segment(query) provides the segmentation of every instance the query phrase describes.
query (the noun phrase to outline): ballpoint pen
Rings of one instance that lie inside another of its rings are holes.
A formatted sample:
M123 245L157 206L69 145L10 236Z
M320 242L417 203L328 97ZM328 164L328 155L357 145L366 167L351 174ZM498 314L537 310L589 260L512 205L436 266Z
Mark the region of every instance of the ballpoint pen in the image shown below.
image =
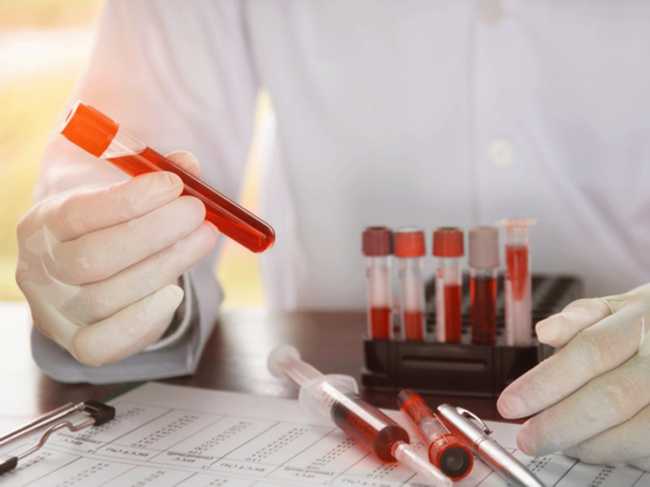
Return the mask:
M492 432L483 421L474 414L462 408L454 407L448 404L441 404L437 409L445 425L453 432L459 435L467 441L470 447L476 454L505 480L526 487L545 487L542 482L520 462L504 449L490 436Z

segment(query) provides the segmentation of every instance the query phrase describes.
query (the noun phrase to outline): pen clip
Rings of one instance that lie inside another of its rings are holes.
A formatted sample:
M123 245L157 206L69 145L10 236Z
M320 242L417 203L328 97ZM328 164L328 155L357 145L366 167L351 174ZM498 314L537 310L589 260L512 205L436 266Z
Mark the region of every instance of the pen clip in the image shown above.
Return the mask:
M462 416L470 420L474 420L474 422L478 423L478 426L483 433L490 436L493 432L485 423L485 422L476 415L470 411L460 407L456 407L456 411Z

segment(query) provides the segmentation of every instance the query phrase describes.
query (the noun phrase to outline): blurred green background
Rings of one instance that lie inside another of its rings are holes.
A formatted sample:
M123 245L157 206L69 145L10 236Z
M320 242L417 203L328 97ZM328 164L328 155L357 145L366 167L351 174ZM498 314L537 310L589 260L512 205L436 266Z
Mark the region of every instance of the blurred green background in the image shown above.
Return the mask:
M24 300L14 278L17 253L15 230L17 222L32 205L32 190L44 148L63 107L90 53L94 40L94 32L103 2L99 0L0 0L0 300ZM261 306L265 304L257 257L228 240L217 273L227 295L223 307ZM249 209L256 211L256 198L259 176L256 144L254 142L249 155L246 179L240 200ZM261 95L255 124L259 129L270 112L268 97Z

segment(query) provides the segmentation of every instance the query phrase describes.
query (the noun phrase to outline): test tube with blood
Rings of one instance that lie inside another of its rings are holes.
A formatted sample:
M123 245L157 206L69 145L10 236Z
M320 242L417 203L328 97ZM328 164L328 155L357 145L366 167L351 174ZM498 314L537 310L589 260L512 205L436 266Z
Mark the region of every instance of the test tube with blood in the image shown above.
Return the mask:
M358 388L356 381L350 376L334 374L323 375L316 369L302 360L298 351L293 347L286 345L274 349L268 357L268 369L276 377L289 379L300 387L299 400L301 408L306 415L330 418L332 422L370 451L383 462L391 463L398 462L431 480L437 486L451 487L453 482L436 467L416 454L410 443L410 438L406 430L384 413L365 401L357 394Z
M437 264L435 283L436 309L436 319L435 336L437 342L460 343L462 328L462 269L460 259L464 254L463 233L459 228L451 227L442 227L433 232L433 254L436 258Z
M371 340L391 340L393 335L392 322L392 300L391 277L391 266L393 242L392 229L385 227L368 227L362 232L362 249L366 259L367 294L368 310L368 335Z
M415 391L408 389L400 392L397 398L397 405L423 443L428 449L428 457L430 462L437 467L446 475L455 481L462 479L470 473L473 467L473 455L465 441L455 434L450 432L423 400Z
M402 227L396 231L394 236L395 254L399 261L399 275L401 292L400 296L402 333L405 341L423 341L425 337L424 308L423 258L425 254L425 240L424 231L418 227Z
M268 224L155 151L122 130L117 123L97 110L81 102L77 102L68 115L61 130L62 134L72 142L96 157L101 157L131 176L158 171L168 171L177 174L185 186L182 194L196 197L206 206L206 220L211 222L224 234L253 252L262 252L273 246L275 235L273 228Z
M497 288L497 272L499 265L498 229L494 227L474 227L469 232L470 295L471 301L471 311L470 315L471 327L471 344L476 345L488 345L492 346L496 344L496 310Z
M505 337L506 345L523 347L532 345L532 320L530 258L528 242L528 228L536 223L536 219L502 219L497 223L505 228L506 235L505 252L505 278L504 282L505 304Z

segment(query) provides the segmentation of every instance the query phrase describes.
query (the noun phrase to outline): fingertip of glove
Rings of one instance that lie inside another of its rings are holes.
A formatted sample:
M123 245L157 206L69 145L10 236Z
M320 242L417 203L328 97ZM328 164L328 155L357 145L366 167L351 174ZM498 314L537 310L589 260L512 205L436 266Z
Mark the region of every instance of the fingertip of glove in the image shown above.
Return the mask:
M220 233L217 227L212 223L208 221L205 221L204 223L212 232L215 238L215 242L219 235Z
M558 346L561 341L561 328L559 324L549 318L536 324L535 328L535 332L539 341L542 343L553 346Z
M174 297L178 299L180 303L180 301L184 296L184 291L180 286L171 284L173 285L169 285L170 291Z
M156 292L152 297L151 305L156 309L160 310L163 309L175 310L181 302L184 296L184 292L182 288L175 284L171 284ZM146 320L149 321L156 321L154 320Z
M505 419L512 419L522 417L525 413L526 404L521 399L514 394L507 391L506 389L497 400L497 410Z
M201 173L200 164L197 157L192 153L188 151L183 150L179 150L171 153L165 156L175 164L187 171L196 177L200 177Z
M166 171L161 173L165 174L167 178L167 181L171 189L181 189L182 191L183 186L183 182L181 178L176 174L171 172Z

